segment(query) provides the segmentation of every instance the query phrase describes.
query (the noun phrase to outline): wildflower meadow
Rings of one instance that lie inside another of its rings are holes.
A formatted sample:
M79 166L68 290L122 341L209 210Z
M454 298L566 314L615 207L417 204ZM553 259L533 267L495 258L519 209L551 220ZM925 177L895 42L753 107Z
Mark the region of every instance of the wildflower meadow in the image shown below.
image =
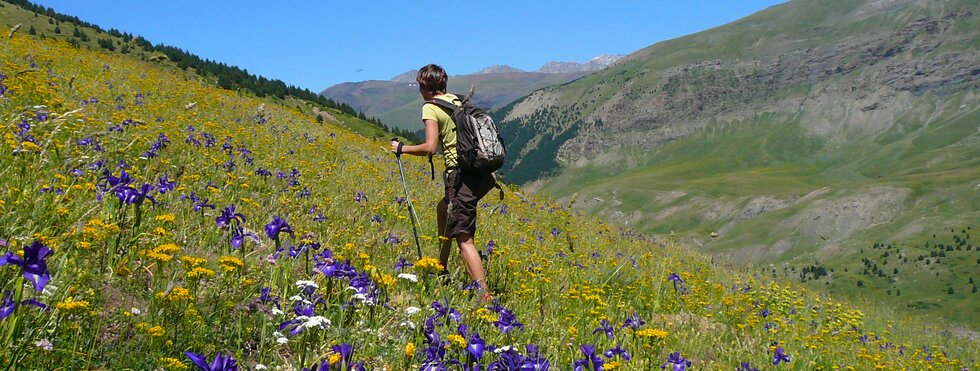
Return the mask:
M397 163L385 141L363 137L267 98L216 88L214 83L192 72L124 55L109 55L15 32L0 42L0 255L0 363L16 369L94 369L473 370L898 369L978 369L978 341L961 337L941 324L902 317L884 305L852 305L761 274L749 267L726 267L666 236L641 235L597 220L512 187L483 199L476 242L487 268L493 301L483 302L454 252L444 276L437 255L435 204L442 192L441 178L431 179L426 160L404 157L407 182L420 217L422 257L418 257Z

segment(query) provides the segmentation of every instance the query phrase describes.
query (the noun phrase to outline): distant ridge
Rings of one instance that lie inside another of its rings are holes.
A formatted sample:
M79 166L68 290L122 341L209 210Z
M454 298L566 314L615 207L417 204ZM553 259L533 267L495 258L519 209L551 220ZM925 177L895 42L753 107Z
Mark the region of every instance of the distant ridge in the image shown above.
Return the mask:
M504 73L542 73L551 74L591 72L601 70L613 64L625 56L620 54L604 54L595 57L585 63L573 62L561 62L557 61L547 62L538 69L534 71L525 71L521 69L507 65L494 65L486 67L469 75L478 75ZM411 83L415 82L416 70L410 70L393 77L388 81L397 82L406 82Z
M478 75L483 74L506 73L518 73L527 72L520 69L511 66L505 65L494 65L485 68L475 73Z
M603 69L614 63L626 55L615 54L617 55L600 55L585 63L569 62L549 62L543 65L537 72L548 73L592 72Z

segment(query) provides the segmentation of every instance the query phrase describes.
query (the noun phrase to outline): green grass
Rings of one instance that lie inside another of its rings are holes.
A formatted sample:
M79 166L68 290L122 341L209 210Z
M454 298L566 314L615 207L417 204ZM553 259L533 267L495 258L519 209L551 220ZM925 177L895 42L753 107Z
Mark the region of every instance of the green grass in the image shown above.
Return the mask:
M978 367L977 339L945 334L946 322L913 320L887 306L827 298L778 276L764 275L749 267L730 267L669 236L648 236L589 217L554 202L509 186L504 200L488 197L480 203L477 248L485 252L489 282L496 304L481 303L477 294L462 287L469 281L454 252L445 279L416 255L398 167L384 140L370 139L329 123L319 124L302 109L216 88L203 79L124 56L100 53L17 34L0 45L4 92L0 102L0 238L6 264L0 268L0 301L13 311L0 321L0 365L20 369L187 369L195 366L184 352L231 355L242 368L299 369L341 358L333 346L352 345L351 362L363 362L367 369L419 369L427 359L425 348L446 351L444 360L488 367L505 356L488 350L477 360L464 347L478 342L475 332L490 346L529 355L526 345L536 344L553 369L568 369L583 356L580 346L593 344L600 352L621 344L633 357L606 359L624 369L656 369L677 351L697 369L733 368L745 361L758 368L772 361L773 343L793 358L785 369ZM430 178L423 158L406 157L404 169L420 218L420 236L425 256L437 254L434 205L442 195L442 183ZM41 292L16 263L39 243L53 250L44 260L51 279ZM107 184L109 176L120 177L127 164L133 187L159 183L165 173L176 185L168 191L148 190L157 203L138 197L127 200L124 186ZM229 243L238 226L257 234L237 249ZM217 219L229 205L245 217L220 228ZM459 320L433 318L438 302L459 312ZM511 313L524 327L507 333L497 325ZM279 216L294 233L269 233L267 226ZM634 330L621 325L633 313L646 322ZM26 71L32 58L46 64L52 71ZM325 267L340 268L357 276L325 275ZM310 326L294 335L288 330L294 319ZM21 301L31 298L51 307L44 311ZM605 319L614 328L611 338L599 330ZM331 323L320 326L307 321L310 314ZM365 288L378 302L354 294ZM315 303L306 314L300 298ZM397 276L402 273L416 274L417 282ZM264 290L280 304L261 299ZM671 273L684 281L675 288ZM402 258L410 265L396 271Z

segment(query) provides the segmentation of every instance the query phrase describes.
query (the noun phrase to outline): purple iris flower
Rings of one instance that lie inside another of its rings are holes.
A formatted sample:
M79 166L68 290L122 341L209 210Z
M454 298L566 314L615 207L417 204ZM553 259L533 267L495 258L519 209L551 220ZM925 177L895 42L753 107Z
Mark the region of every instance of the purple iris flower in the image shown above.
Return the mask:
M444 359L446 354L446 343L442 341L435 341L430 343L428 347L424 351L425 359L422 364L421 370L428 371L442 371L447 369Z
M686 359L681 356L680 352L674 352L669 355L667 362L662 364L661 368L666 370L669 366L671 371L684 371L691 366L692 362Z
M346 343L342 343L338 345L334 345L330 348L334 351L333 352L341 355L341 360L342 364L338 365L338 369L343 369L342 366L347 365L349 370L352 363L353 349L353 345Z
M238 371L237 361L230 354L226 355L220 352L215 357L214 361L209 366L206 356L188 351L184 354L197 366L200 371Z
M394 269L398 272L399 272L406 267L410 267L412 265L411 264L407 262L405 258L399 258L399 261L395 264Z
M516 328L523 330L525 325L517 321L516 317L511 310L504 308L499 313L499 318L494 324L499 328L502 333L507 334L511 332Z
M610 323L607 319L603 319L601 322L601 326L597 328L593 331L593 335L594 334L601 332L605 332L606 335L608 339L612 339L613 337L614 328L612 327Z
M32 283L37 292L41 292L50 280L50 274L45 260L52 252L49 248L35 240L32 244L24 248L24 254L22 258L10 252L0 257L0 266L11 264L21 267L24 278Z
M0 304L0 320L2 320L9 316L14 310L16 306L12 293L8 290L4 290L4 296Z
M164 194L169 191L175 189L177 185L176 181L169 181L168 175L164 174L158 181L157 189L159 193Z
M363 192L359 191L355 194L354 200L359 203L360 202L364 199L366 198Z
M740 367L736 370L739 371L759 371L759 369L755 368L752 367L749 362L741 362Z
M164 133L160 133L160 134L156 142L152 145L148 151L144 153L144 156L148 158L152 158L157 156L157 152L161 149L166 148L170 141Z
M325 276L333 278L349 278L356 275L356 269L351 264L349 259L344 262L332 261L318 268Z
M683 293L687 290L682 286L679 289L678 285L683 285L683 281L680 276L675 273L671 273L669 277L668 276L668 281L671 281L675 290L675 291L679 291Z
M236 205L230 205L224 209L219 216L216 217L215 220L219 228L223 228L229 226L234 222L238 224L244 223L246 220L245 216L242 213L236 212Z
M278 235L281 233L288 233L291 237L295 239L295 235L289 224L285 220L278 216L274 216L273 221L266 225L265 228L268 237L273 240L277 239Z
M617 346L613 348L607 350L604 354L606 358L611 358L614 356L621 356L625 361L629 361L631 358L630 354L623 348L622 348L621 344L617 343Z
M539 348L536 344L528 344L526 347L527 353L527 357L525 358L521 369L525 370L546 371L550 369L550 361L540 355Z
M435 329L435 316L431 316L426 319L424 324L423 333L428 343L433 343L439 340L439 336Z
M302 332L304 328L302 325L305 321L304 317L310 317L314 315L314 304L306 304L302 301L294 303L293 311L297 318L285 321L280 324L279 329L281 331L289 328L289 333L294 336ZM304 318L298 318L303 316Z
M139 189L127 186L116 188L114 193L119 200L124 203L140 205L147 199L151 201L154 206L157 204L156 199L148 194L155 188L149 184L145 184Z
M209 199L207 198L199 198L201 199L196 199L194 204L193 209L196 212L201 211L203 216L203 211L205 208L209 208L213 210L216 208L215 205L209 203Z
M789 363L790 361L790 356L787 355L782 347L777 347L772 361L773 365L777 365L781 362L784 362Z
M279 300L281 299L277 296L271 296L271 287L261 287L260 290L260 295L257 299L260 304L266 304L271 302L275 304L278 309L280 306Z
M479 336L478 332L474 332L470 338L466 348L467 352L472 355L474 359L479 360L482 358L486 344L484 340Z
M445 305L441 302L437 301L432 302L431 306L436 312L435 318L446 317L460 324L462 318L460 313L455 309L448 306L448 298Z
M591 370L596 371L601 371L603 368L604 361L595 351L595 346L591 344L585 344L580 346L581 352L585 355L584 359L575 360L574 365L575 366L574 370L577 371Z
M640 318L636 312L626 319L621 327L622 328L630 327L630 328L635 330L646 323L645 321Z
M121 173L119 177L116 177L107 169L103 171L103 176L97 183L97 188L100 190L96 197L97 201L101 201L104 194L108 192L113 191L120 187L125 187L130 185L133 181L129 174L124 170Z
M252 239L256 242L259 242L259 236L254 233L250 231L245 231L245 229L239 225L236 225L232 230L232 235L230 239L230 242L233 248L237 249L241 247L246 236Z

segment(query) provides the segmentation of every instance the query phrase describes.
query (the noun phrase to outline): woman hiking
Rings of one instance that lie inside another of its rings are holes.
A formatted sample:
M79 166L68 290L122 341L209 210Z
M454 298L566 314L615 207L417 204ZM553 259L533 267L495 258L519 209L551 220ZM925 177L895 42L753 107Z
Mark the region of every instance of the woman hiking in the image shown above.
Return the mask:
M491 173L483 174L468 174L458 166L456 125L448 111L430 101L438 99L460 106L460 97L446 92L448 76L443 68L433 63L420 68L416 78L422 98L427 102L422 105L422 120L425 131L425 141L417 145L409 145L396 141L391 141L391 149L396 155L407 154L422 156L430 156L436 153L441 143L445 164L445 171L443 175L445 194L437 206L438 229L441 247L439 261L446 268L453 238L459 246L460 254L469 277L479 285L483 301L491 299L486 280L484 266L474 244L477 204L496 184L495 176Z

